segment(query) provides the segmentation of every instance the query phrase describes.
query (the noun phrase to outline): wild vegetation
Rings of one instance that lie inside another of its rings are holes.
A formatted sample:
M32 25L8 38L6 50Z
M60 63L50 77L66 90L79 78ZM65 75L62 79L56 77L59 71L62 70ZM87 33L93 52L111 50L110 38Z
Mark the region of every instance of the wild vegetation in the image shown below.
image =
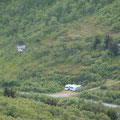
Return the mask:
M82 98L93 100L97 101L101 101L107 103L111 103L120 105L120 99L119 101L120 97L120 94L119 89L120 91L120 86L118 82L114 83L110 84L112 85L107 84L109 85L101 85L100 89L94 91L93 89L93 91L89 91L85 90L79 94L79 97Z
M119 42L119 28L115 28L116 24L119 24L119 0L108 0L110 1L103 0L97 2L93 0L87 1L89 0L71 0L67 1L63 0L60 1L56 0L48 1L38 0L32 1L16 0L18 1L12 0L14 1L1 1L0 8L0 12L1 16L0 21L0 46L1 56L0 60L1 64L1 72L0 76L1 87L12 87L18 90L22 91L47 92L56 92L61 91L66 83L75 83L91 86L91 84L96 84L96 86L104 82L104 79L108 78L114 74L114 72L119 73L119 50L117 46ZM24 52L20 53L17 52L16 46L22 44L26 44L26 49ZM108 10L114 8L114 12ZM104 14L104 17L101 16Z
M34 120L49 120L47 119L54 120L102 120L115 120L119 117L117 114L119 110L119 109L106 108L101 104L97 104L89 102L86 102L82 99L76 99L72 98L64 99L59 99L51 98L43 96L42 98L42 96L36 101L31 99L19 97L15 98L9 98L1 96L0 97L0 104L1 108L0 117L1 120Z
M117 114L115 110L109 110L99 105L88 103L80 100L80 102L74 99L66 99L57 101L50 98L44 101L39 102L38 98L32 100L25 98L18 97L15 93L20 91L38 93L52 93L62 91L65 84L70 83L81 84L86 89L94 87L101 86L101 90L87 92L83 90L78 97L85 99L101 100L104 102L119 104L120 89L119 85L108 87L104 85L107 79L119 81L120 79L119 75L120 69L120 48L117 47L120 42L120 0L46 0L0 0L0 64L0 88L4 91L4 95L2 92L0 97L1 101L0 105L1 111L0 115L1 119L41 119L45 120L52 119L70 120L85 119L109 120L110 119L115 120L119 117L112 117ZM26 45L26 49L22 52L17 52L17 45ZM12 104L16 102L14 106ZM101 115L104 118L100 118Z

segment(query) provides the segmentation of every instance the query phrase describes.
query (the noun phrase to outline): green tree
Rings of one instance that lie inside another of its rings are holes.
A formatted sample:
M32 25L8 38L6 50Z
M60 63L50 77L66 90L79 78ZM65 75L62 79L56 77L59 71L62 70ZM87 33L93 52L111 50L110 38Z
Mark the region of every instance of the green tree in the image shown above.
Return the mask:
M6 87L5 86L4 92L4 96L8 96L9 98L9 89Z
M115 110L111 108L112 109L109 109L107 113L108 115L111 119L112 120L117 120L117 115Z
M96 49L97 49L97 45L101 43L100 38L99 40L98 36L96 36L94 41L93 44L93 48Z
M105 41L105 45L104 49L108 49L109 47L110 42L112 41L112 37L111 37L108 35L106 35L105 39L104 43Z
M12 89L14 88L9 89L6 87L4 90L4 96L12 97L15 98L16 96L16 91Z
M57 99L49 98L47 100L46 98L45 104L56 106L58 102Z
M12 87L10 90L10 96L14 98L16 97L16 92Z
M118 45L116 41L112 41L114 42L110 42L109 47L110 55L112 55L117 56L118 54L118 49L119 51L118 46Z

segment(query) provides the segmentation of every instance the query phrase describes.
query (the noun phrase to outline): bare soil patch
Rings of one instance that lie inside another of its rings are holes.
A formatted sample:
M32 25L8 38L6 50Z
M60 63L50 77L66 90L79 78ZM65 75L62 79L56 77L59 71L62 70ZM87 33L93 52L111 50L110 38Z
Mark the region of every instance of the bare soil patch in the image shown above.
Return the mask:
M63 92L52 94L51 94L48 96L55 97L68 97L73 96L79 94L77 92L69 91L61 91Z

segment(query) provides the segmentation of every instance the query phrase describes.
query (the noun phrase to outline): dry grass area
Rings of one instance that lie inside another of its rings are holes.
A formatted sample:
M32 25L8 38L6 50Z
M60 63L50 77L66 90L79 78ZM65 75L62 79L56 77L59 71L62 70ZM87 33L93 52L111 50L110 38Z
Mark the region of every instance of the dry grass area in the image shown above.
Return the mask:
M89 18L84 20L82 23L80 21L80 25L78 22L74 22L73 24L68 26L69 30L69 33L67 35L70 37L81 36L86 37L94 34L93 33L95 34L100 33L109 33L113 38L116 37L117 33L109 31L109 26L107 26L99 24L95 24L94 22L94 18L92 17Z
M69 91L63 91L58 93L52 94L51 94L48 96L55 97L68 97L73 96L79 94L77 92Z

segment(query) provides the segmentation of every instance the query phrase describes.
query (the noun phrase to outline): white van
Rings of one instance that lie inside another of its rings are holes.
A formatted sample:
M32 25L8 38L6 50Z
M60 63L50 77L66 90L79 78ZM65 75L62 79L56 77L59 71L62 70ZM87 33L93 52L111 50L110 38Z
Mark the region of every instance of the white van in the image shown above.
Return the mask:
M77 85L75 84L74 84L70 86L70 91L75 91L75 89Z
M77 91L80 87L81 89L81 85L71 85L70 88L71 91Z
M81 88L82 86L81 85L77 85L77 90Z
M65 84L65 88L66 92L68 90L70 90L70 88L71 84L67 84L66 86Z

